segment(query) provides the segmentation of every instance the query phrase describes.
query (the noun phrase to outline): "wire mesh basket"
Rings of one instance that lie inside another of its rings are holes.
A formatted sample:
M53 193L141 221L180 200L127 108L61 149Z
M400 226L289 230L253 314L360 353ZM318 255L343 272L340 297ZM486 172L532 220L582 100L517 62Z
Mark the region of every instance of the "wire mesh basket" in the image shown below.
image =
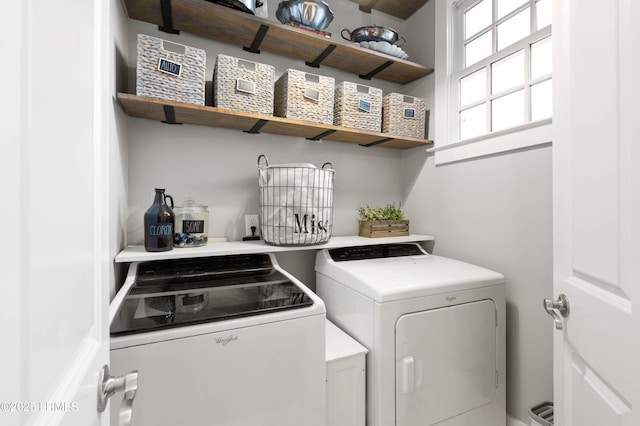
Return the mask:
M266 244L280 246L291 246L314 245L326 243L331 237L333 218L333 191L335 171L330 163L323 164L321 168L305 163L270 165L265 155L260 155L257 162L259 174L259 216L261 235Z

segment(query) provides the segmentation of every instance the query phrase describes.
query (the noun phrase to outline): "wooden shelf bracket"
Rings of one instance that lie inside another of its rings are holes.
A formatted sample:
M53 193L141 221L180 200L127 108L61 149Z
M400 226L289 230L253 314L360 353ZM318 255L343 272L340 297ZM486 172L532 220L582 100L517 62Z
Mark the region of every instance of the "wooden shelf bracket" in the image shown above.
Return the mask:
M319 68L322 61L328 57L330 53L338 47L334 44L332 44L328 46L325 49L314 61L310 62L305 62L308 66L316 68Z
M171 4L171 0L160 0L160 6L162 18L162 25L158 26L158 30L172 34L180 34L180 31L173 29L173 17Z
M336 130L329 130L310 138L306 138L306 139L314 141L317 141L322 139L336 132Z
M370 80L377 74L393 64L395 63L392 61L387 61L369 73L364 75L360 73L359 77L366 80Z
M387 142L394 140L393 136L388 138L386 138L376 141L366 144L360 144L360 146L367 147L367 148L370 147L374 146Z
M162 122L166 124L180 125L183 123L176 122L175 114L175 110L173 106L164 105L163 108L165 118Z
M269 29L269 25L261 24L250 46L248 47L243 46L243 50L253 53L260 53L259 49L262 42Z
M269 122L269 120L259 119L250 130L244 130L244 132L252 134L259 134L261 129L265 125Z

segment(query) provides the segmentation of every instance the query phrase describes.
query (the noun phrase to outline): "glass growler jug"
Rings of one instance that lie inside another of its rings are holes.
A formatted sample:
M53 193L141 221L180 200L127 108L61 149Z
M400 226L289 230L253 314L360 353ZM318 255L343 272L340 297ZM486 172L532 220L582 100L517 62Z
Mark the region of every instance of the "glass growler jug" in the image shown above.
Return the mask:
M144 214L144 238L145 250L153 252L168 251L173 249L173 240L175 220L175 215L172 209L174 205L173 198L169 195L165 195L165 189L156 188L154 202ZM170 206L166 203L167 198L171 202Z

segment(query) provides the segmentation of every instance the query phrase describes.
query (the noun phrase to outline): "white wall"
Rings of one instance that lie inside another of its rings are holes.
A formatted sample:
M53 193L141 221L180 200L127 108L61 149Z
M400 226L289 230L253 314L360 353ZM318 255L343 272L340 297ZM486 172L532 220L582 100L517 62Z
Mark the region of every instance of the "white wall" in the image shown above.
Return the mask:
M542 299L552 295L552 223L551 146L545 146L436 167L433 156L418 148L402 152L403 200L414 231L435 236L434 253L478 264L503 273L506 278L507 312L507 411L522 422L529 423L528 409L542 402L553 400L552 323L542 307ZM421 27L426 40L434 40L436 2L445 0L431 1L406 23L414 31ZM423 62L433 64L435 42L424 44L423 57ZM432 119L430 137L437 139L442 133L442 125ZM420 82L433 100L433 75Z

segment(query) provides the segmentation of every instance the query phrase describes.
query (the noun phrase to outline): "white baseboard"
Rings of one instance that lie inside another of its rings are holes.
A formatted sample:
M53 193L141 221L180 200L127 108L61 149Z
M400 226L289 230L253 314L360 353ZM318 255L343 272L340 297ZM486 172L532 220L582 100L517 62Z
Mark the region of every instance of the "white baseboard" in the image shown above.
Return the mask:
M507 415L507 420L506 425L509 426L529 426L529 425L515 418L508 414Z

